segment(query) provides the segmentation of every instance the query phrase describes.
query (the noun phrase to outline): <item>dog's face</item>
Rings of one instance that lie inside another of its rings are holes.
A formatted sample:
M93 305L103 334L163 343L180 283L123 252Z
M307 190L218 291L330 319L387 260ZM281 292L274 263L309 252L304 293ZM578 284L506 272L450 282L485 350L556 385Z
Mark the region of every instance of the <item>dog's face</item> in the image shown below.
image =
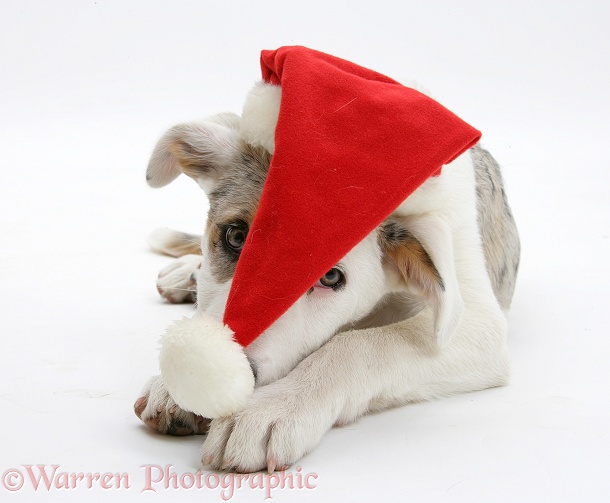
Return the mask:
M402 304L412 311L430 302L440 317L444 311L445 282L430 255L412 231L409 218L392 216L356 246L333 268L313 285L282 317L245 349L256 374L258 386L283 377L300 362L340 330L357 326L359 322L371 325L397 320L395 313L371 314L384 311L389 294L399 292ZM271 158L267 151L247 145L239 135L239 117L231 114L222 114L201 122L177 126L168 131L157 144L148 168L147 179L151 186L166 185L182 172L194 179L207 194L210 205L206 227L201 245L203 260L197 281L198 309L222 320L235 268L257 208ZM407 315L403 308L401 316Z

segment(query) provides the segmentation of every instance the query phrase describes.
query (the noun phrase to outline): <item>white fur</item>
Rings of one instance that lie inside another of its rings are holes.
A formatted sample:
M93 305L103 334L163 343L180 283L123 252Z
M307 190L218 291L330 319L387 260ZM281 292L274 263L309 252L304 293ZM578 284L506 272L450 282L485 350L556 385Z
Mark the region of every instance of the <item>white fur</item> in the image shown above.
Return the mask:
M428 180L396 210L396 215L408 220L408 228L424 246L445 284L424 310L421 302L406 306L386 294L407 294L410 288L385 261L374 232L366 238L339 262L347 278L345 288L335 291L317 288L303 297L244 351L258 372L255 392L239 404L244 408L227 417L214 419L203 448L202 461L212 467L254 471L267 467L270 471L294 462L314 447L333 424L346 424L366 413L397 405L505 384L508 377L508 357L506 345L506 321L493 292L487 272L477 222L473 163L468 151L443 169L441 176ZM177 374L185 360L199 379L218 380L221 386L227 386L227 375L245 362L244 352L231 348L229 334L185 322L192 333L186 338L174 331L176 350L171 350L171 369L165 368L164 379L172 373L172 383L166 390L179 404L178 389L187 402L191 394L210 393L210 386L191 379L186 373ZM221 320L232 281L219 284L214 279L208 257L204 255L201 269L197 272L198 310L210 319ZM268 113L273 108L263 103L271 91L258 89L246 107L246 129L242 123L241 135L273 151L268 131L273 123L256 112ZM210 343L216 357L207 352L206 336L214 338ZM247 124L247 120L263 123L262 130ZM232 354L226 362L220 353L226 349ZM374 315L358 319L375 308ZM232 359L243 362L236 366Z
M475 215L474 202L474 184L472 164L468 153L443 169L443 174L432 182L433 188L424 187L411 204L403 204L395 214L408 217L408 228L422 243L430 255L442 278L445 287L431 305L434 340L429 341L442 347L448 345L461 322L465 311L464 288L476 293L483 292L487 309L501 314L487 276ZM359 313L367 313L390 291L407 291L405 284L397 285L381 262L381 251L376 240L376 233L372 233L341 260L338 266L343 268L348 279L346 287L340 292L317 289L311 294L303 296L278 320L246 349L246 353L258 370L258 385L263 385L285 376L300 360L303 354L309 354L328 340L341 327L358 321ZM226 286L218 288L210 283L211 276L204 273L208 268L204 266L197 281L215 302L216 313L223 313L228 291ZM453 187L449 196L445 191L451 183ZM207 312L206 304L198 306Z
M196 273L197 293L197 306L199 311L203 312L219 321L223 319L225 307L232 284L232 280L222 283L218 283L215 279L211 271L211 265L207 256L204 256L200 267Z
M210 418L225 416L242 409L254 389L254 378L248 361L241 346L233 340L233 332L220 322L201 312L190 318L185 318L176 322L168 328L163 338L159 359L162 379L168 392L178 406L188 411Z
M472 177L472 164L467 153L420 192L420 196L397 211L410 219L410 228L428 249L445 282L446 290L435 305L398 324L344 332L329 338L329 334L351 314L346 306L360 301L371 307L385 292L397 289L395 278L383 273L378 246L371 235L342 260L348 278L357 279L362 272L373 277L360 278L340 292L323 299L316 305L304 297L246 350L252 362L261 367L261 381L244 410L228 418L213 421L202 451L202 462L216 468L231 468L240 471L255 471L266 467L270 470L293 463L314 447L332 424L348 424L367 412L407 403L505 384L508 376L508 355L506 345L506 321L493 294L486 272L474 211L475 197L473 183L455 183L451 195L443 194L444 177L465 181ZM432 197L426 201L424 194L430 190ZM435 190L441 190L441 198L434 197ZM300 361L299 353L310 354ZM423 209L435 208L431 215Z

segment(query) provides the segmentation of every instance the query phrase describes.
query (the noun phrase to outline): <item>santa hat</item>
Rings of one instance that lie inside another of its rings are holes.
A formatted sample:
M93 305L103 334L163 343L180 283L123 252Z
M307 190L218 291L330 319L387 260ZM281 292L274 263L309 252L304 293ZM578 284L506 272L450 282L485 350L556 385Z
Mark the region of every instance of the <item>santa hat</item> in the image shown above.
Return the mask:
M207 417L223 416L242 409L254 388L254 378L243 349L267 329L359 242L371 232L429 177L439 175L442 167L478 142L481 134L434 100L383 75L333 56L298 46L261 52L262 81L251 91L246 101L241 122L241 136L250 144L264 147L273 155L259 205L237 265L222 323L200 313L169 328L163 340L160 359L162 375L170 395L183 408Z

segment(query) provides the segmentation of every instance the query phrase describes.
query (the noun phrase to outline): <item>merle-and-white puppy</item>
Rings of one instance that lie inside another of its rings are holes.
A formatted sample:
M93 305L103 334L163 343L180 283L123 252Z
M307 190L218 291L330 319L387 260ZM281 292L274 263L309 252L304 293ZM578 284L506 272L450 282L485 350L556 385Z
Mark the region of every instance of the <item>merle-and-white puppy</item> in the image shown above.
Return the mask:
M136 413L149 426L165 434L207 433L201 460L213 468L249 472L266 468L270 471L285 468L311 450L332 426L348 424L364 414L419 401L506 384L509 370L505 313L513 295L519 259L519 239L505 193L499 167L489 153L477 145L443 168L441 176L428 179L399 208L341 260L261 336L245 349L256 375L256 388L246 408L239 413L210 421L178 408L165 390L160 376L150 379L135 405ZM171 302L197 302L197 309L222 320L234 270L257 206L271 157L263 148L250 146L240 135L240 118L232 114L221 114L202 121L174 126L159 141L148 166L147 179L152 186L164 186L182 172L194 179L205 192L211 203L204 238L170 231L154 233L152 240L154 249L180 258L161 272L157 283L160 294Z

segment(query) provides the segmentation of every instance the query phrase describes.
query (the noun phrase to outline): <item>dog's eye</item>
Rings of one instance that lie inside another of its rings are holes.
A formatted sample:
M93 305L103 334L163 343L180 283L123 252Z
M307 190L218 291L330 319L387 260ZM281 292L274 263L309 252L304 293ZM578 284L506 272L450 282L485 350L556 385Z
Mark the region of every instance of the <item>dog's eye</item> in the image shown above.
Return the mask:
M317 283L316 286L324 288L329 288L336 289L340 287L344 284L345 280L345 276L341 270L337 268L333 268L326 273Z
M242 226L232 225L226 228L224 240L229 249L238 253L244 246L247 234L247 230Z

